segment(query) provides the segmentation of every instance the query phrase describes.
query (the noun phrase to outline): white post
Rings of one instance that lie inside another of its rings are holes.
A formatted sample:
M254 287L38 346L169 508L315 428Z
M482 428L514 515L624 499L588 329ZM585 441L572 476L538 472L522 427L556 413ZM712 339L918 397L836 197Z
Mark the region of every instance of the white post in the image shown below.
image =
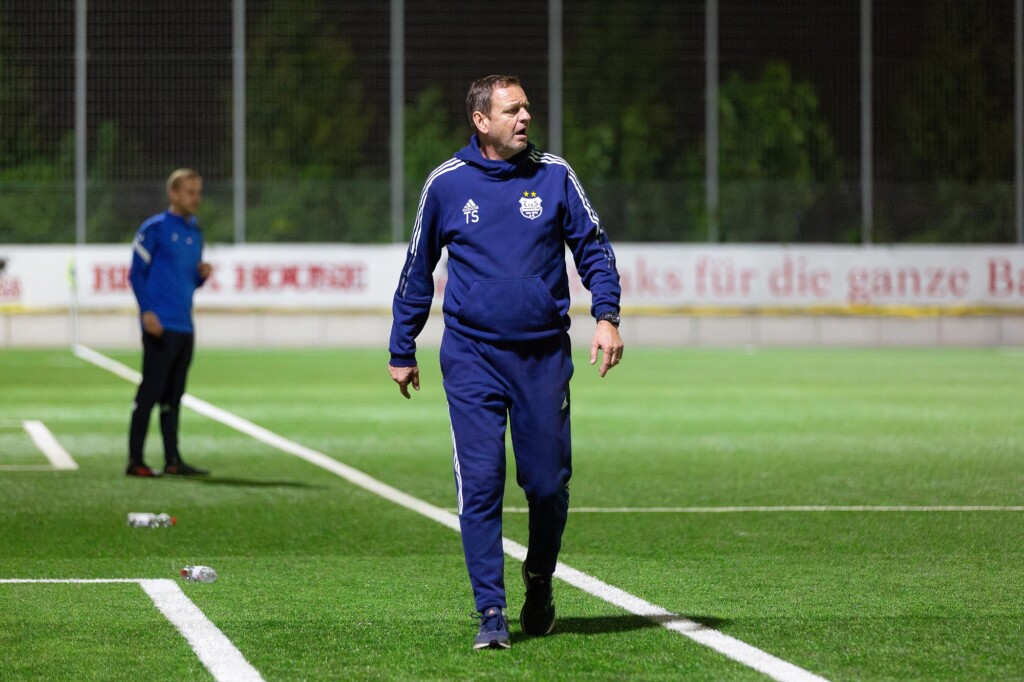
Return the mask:
M78 290L80 247L86 243L87 179L87 41L87 0L76 0L75 7L75 102L74 106L75 128L75 239L76 247L69 274L72 279L71 299L69 303L70 328L71 342L73 346L79 344L80 326L78 306Z
M1014 33L1015 55L1015 187L1016 221L1016 240L1018 244L1024 244L1024 0L1015 0L1015 29Z
M564 132L563 109L564 86L563 77L563 5L562 0L549 0L549 56L548 60L549 76L549 131L548 150L559 157L564 154L563 130Z
M708 242L716 242L720 241L719 226L719 144L718 111L719 61L718 48L718 0L706 0L705 11L705 79L706 83L705 96L705 128L706 150L705 172L706 176L706 200L708 223Z
M86 106L87 88L87 0L76 0L75 31L75 226L75 244L83 244L86 240L87 139L87 110Z
M861 124L860 128L861 146L861 195L862 217L861 239L863 244L867 245L873 242L873 127L872 108L873 104L872 81L873 56L872 51L872 0L861 0L860 42L861 92Z
M391 206L391 233L393 242L404 242L404 76L404 52L405 48L404 27L404 0L391 0L390 15L390 174Z
M246 64L245 41L245 0L232 0L232 61L233 65L232 88L232 100L233 122L232 130L233 146L233 195L234 241L239 244L246 242L246 159L245 146L246 124Z

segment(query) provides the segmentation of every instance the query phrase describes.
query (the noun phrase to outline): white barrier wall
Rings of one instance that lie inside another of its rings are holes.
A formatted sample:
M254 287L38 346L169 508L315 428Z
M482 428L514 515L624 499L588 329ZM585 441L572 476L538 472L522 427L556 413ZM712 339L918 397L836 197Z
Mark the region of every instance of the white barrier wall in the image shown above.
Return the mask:
M999 345L1024 343L1024 246L845 247L831 246L620 244L615 247L623 288L624 331L636 345L934 345ZM374 345L387 342L391 297L405 258L405 245L253 245L208 246L205 258L214 265L214 275L195 296L199 342L223 346ZM129 245L0 247L0 345L65 345L75 334L68 311L76 309L81 340L99 345L137 345L136 309L128 278L132 250ZM587 294L569 259L576 336L589 334ZM435 313L439 312L446 271L443 261L436 272ZM440 336L440 319L433 319L420 341L432 345Z

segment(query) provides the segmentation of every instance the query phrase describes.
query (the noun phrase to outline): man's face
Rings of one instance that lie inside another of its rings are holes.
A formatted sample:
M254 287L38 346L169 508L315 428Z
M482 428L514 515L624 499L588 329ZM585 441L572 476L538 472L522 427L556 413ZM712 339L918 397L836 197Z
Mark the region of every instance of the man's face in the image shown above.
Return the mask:
M489 158L507 159L526 149L528 141L527 132L531 118L528 110L529 102L522 88L516 85L495 88L492 93L491 110L487 116L482 112L475 112L474 119L479 135L482 149Z
M197 178L186 178L178 184L177 189L168 192L173 212L187 217L196 214L200 205L202 198L202 181Z

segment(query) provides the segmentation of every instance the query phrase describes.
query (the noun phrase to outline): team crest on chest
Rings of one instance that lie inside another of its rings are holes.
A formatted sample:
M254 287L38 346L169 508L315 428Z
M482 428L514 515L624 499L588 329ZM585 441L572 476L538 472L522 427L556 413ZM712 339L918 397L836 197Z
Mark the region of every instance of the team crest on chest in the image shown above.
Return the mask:
M523 191L523 197L519 198L520 208L520 213L528 219L533 220L537 218L543 213L542 200L535 191Z

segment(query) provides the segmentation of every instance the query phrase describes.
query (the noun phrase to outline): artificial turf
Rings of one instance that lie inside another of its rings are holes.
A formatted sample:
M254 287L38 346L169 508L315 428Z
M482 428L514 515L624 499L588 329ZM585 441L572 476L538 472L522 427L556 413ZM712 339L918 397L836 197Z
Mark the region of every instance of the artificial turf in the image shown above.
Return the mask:
M506 564L514 647L508 652L472 652L472 602L457 533L300 460L192 412L182 415L182 446L187 460L214 470L208 480L135 480L123 476L132 385L63 351L0 351L0 466L47 463L21 429L21 420L42 420L81 467L73 472L0 470L0 578L173 578L184 563L210 563L222 577L214 584L182 584L186 593L267 679L666 679L725 680L763 679L760 673L567 585L556 584L559 618L555 636L521 637L515 617L523 598L515 561ZM601 380L580 353L572 393L575 508L671 508L799 505L1024 505L1024 352L1017 350L627 350L623 364ZM676 613L695 619L829 680L999 680L1024 678L1024 511L644 513L572 513L561 557L566 563ZM230 351L199 349L191 376L189 392L442 508L454 506L449 427L435 350L421 352L423 389L406 402L386 374L386 355L378 350ZM202 679L207 673L183 640L136 585L0 585L0 679ZM180 519L174 529L129 529L124 522L128 511L168 511ZM508 513L505 536L526 544L526 515ZM523 507L510 460L506 505ZM151 465L162 458L155 421L147 452ZM117 352L110 356L137 367L138 353Z

